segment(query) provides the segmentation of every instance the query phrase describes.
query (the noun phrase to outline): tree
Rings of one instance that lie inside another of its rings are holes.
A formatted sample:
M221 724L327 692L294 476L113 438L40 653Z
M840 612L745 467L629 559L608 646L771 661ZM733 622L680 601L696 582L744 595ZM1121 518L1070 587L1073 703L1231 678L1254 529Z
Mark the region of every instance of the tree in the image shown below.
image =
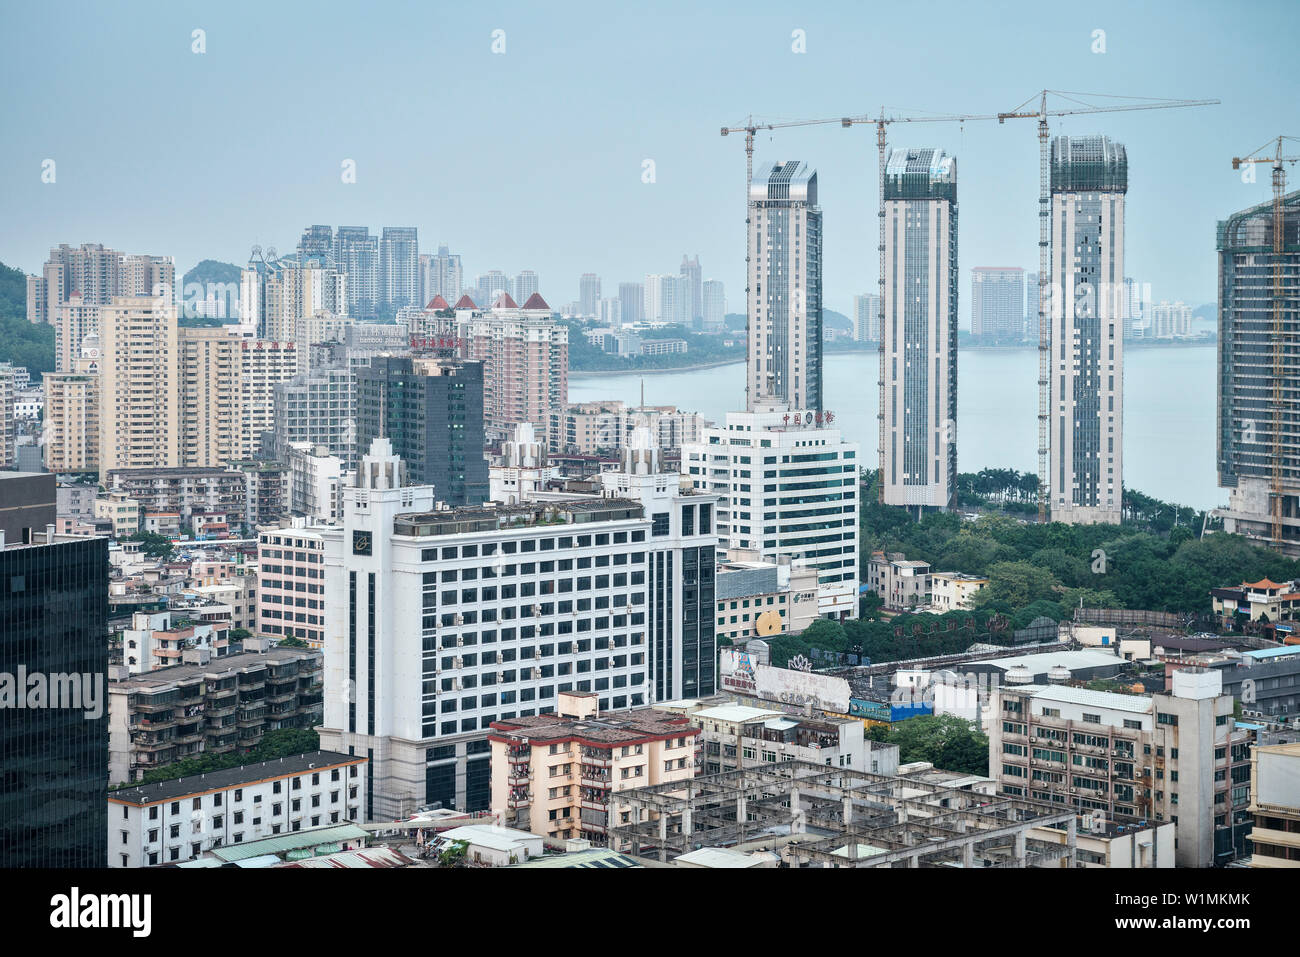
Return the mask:
M1019 608L1038 600L1055 600L1060 583L1049 569L1039 567L1027 561L997 563L988 570L989 584L975 596L974 603L977 607L984 607L1003 602L1013 608Z
M147 556L165 561L170 560L174 551L174 547L170 539L163 535L145 531L139 531L127 538L128 541L135 541L143 543L143 551Z
M929 762L939 769L971 774L988 775L988 740L975 723L953 715L926 715L904 720L893 727L889 733L888 742L899 746L901 763Z
M807 645L834 651L842 651L846 644L846 634L844 626L839 622L828 619L820 618L811 623L799 636Z
M438 855L438 862L440 866L447 867L463 866L467 858L469 843L464 840L455 840Z
M294 637L286 637L280 639L277 644L280 647L293 647L297 648L308 647L308 643L301 639Z

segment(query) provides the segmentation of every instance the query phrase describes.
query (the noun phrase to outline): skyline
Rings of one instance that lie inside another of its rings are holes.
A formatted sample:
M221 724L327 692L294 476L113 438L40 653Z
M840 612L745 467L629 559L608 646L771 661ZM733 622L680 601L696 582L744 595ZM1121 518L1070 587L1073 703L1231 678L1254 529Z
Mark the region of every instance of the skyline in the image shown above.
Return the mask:
M1286 109L1285 28L1252 37L1253 18L1195 3L1173 15L1102 3L1087 22L1017 4L993 12L953 8L944 15L954 29L936 42L921 72L908 44L870 46L909 23L905 11L864 11L844 5L793 15L766 3L742 21L664 3L654 16L587 5L544 13L505 3L483 13L394 4L386 17L355 23L341 4L325 3L314 21L237 2L219 10L141 4L121 11L87 5L54 33L43 10L16 9L0 46L11 109L0 173L11 184L0 234L0 261L35 272L53 244L89 242L174 258L182 273L205 257L242 264L255 243L288 251L311 222L415 225L428 252L443 242L462 255L470 271L536 269L549 302L576 299L579 275L592 271L611 285L677 266L683 251L700 254L706 275L728 285L734 309L744 285L743 136L717 134L749 113L765 120L873 112L994 112L1013 108L1041 86L1106 94L1221 98L1222 106L1056 120L1051 135L1099 132L1130 145L1130 276L1152 284L1154 298L1209 303L1215 296L1214 223L1268 196L1267 178L1245 185L1229 163L1277 133ZM962 164L961 266L1032 266L1035 256L1036 146L1032 123L983 123L890 129L890 148L943 148ZM875 149L869 129L831 127L759 133L755 163L800 159L819 171L826 226L826 305L847 315L854 294L875 291ZM323 64L346 64L358 83L301 84ZM159 123L155 133L117 121L142 96ZM1300 10L1269 3L1273 24L1300 23ZM1196 137L1220 144L1222 152L1181 150ZM866 81L859 81L859 38L867 42ZM356 183L342 183L341 163L355 160ZM550 99L543 105L531 96L543 74ZM55 183L40 181L44 160L55 160ZM1105 29L1105 53L1093 53L1095 29ZM192 53L194 29L203 29L204 54ZM642 183L645 159L654 160L654 183ZM491 52L497 29L504 30L505 53ZM793 53L795 30L802 30L807 53ZM48 104L76 101L73 118ZM425 59L437 53L431 84ZM173 142L185 161L168 160Z

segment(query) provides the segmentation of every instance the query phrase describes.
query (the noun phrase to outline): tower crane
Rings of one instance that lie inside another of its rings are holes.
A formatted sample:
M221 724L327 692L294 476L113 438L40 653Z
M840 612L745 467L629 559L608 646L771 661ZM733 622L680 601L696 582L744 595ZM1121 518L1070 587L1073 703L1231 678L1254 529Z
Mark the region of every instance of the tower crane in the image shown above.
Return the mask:
M1002 125L1008 119L1037 118L1040 150L1039 240L1039 522L1046 521L1048 500L1047 451L1049 404L1050 327L1045 314L1049 248L1050 214L1050 153L1047 118L1097 113L1193 107L1220 104L1218 99L1199 100L1147 98L1041 90L1011 111L989 114L934 114L915 116L886 115L883 106L878 114L816 119L803 119L770 123L755 122L752 114L742 126L722 128L721 135L745 132L747 160L746 205L748 210L748 192L752 179L753 138L756 131L837 123L844 128L860 125L875 125L877 133L878 166L879 276L881 311L878 315L881 331L879 382L883 391L885 377L884 327L885 243L884 186L887 138L886 126L896 123L966 122L996 119ZM880 461L878 497L883 504L885 431L882 397L878 414ZM1064 109L1048 109L1048 95L1070 101ZM750 279L749 220L747 214L746 295ZM1078 97L1104 98L1123 102L1097 106ZM1039 101L1038 110L1026 110L1036 97Z
M1284 300L1283 266L1284 254L1284 199L1286 179L1285 164L1300 162L1300 155L1283 156L1285 141L1300 142L1300 138L1279 136L1247 156L1232 158L1232 169L1240 169L1243 165L1272 163L1272 246L1273 258L1271 307L1272 329L1272 393L1271 426L1272 431L1270 512L1272 521L1271 531L1275 547L1282 545L1282 456L1284 348L1283 312ZM1265 152L1271 144L1275 147L1271 156Z
M1047 294L1050 265L1050 154L1048 117L1127 111L1177 108L1219 104L1217 99L1195 100L1159 99L1041 90L1011 111L997 115L1000 124L1009 119L1036 119L1040 155L1038 303L1039 358L1038 467L1038 519L1040 523L1047 521L1049 496L1048 455L1049 386L1051 339L1051 328L1047 313ZM1100 97L1116 100L1141 100L1101 106L1095 106L1076 97ZM1048 109L1048 95L1064 98L1074 105L1061 109ZM1038 110L1025 110L1035 98L1039 99Z

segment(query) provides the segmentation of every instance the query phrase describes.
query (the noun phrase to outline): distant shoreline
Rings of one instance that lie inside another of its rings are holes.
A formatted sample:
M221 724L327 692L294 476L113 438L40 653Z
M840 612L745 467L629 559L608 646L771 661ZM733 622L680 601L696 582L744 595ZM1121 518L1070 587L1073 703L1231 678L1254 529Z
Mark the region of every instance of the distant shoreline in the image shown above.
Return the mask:
M662 368L632 368L620 370L570 370L570 378L602 377L636 375L654 375L706 369L744 363L746 358L741 357L719 360L703 363Z

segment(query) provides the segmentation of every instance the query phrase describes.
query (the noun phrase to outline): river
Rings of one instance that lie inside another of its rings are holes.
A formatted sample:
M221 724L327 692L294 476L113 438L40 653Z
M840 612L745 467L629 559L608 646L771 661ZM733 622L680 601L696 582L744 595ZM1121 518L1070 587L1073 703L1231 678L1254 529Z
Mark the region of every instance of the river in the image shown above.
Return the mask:
M1204 509L1226 503L1227 493L1216 486L1215 457L1216 346L1132 347L1125 354L1124 485L1167 501ZM1037 470L1037 349L966 349L959 352L958 471L975 472L987 467L1008 467L1030 472ZM643 381L647 405L675 405L721 424L727 412L744 407L744 363L738 362L713 368L635 375L569 375L569 401L622 400L631 405L638 404ZM826 404L846 438L861 444L865 459L877 455L878 361L876 352L830 354L825 361L824 384Z

